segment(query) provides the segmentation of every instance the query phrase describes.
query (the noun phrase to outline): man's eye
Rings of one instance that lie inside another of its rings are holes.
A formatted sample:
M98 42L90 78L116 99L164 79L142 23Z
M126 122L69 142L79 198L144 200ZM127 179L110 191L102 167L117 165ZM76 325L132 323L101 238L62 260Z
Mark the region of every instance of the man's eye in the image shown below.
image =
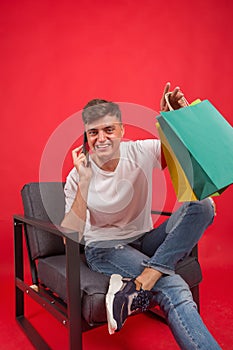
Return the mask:
M88 135L93 136L97 135L97 131L93 131L95 130L91 131L88 131Z
M106 132L110 134L111 133L112 133L114 129L112 128L114 127L110 127L106 129Z

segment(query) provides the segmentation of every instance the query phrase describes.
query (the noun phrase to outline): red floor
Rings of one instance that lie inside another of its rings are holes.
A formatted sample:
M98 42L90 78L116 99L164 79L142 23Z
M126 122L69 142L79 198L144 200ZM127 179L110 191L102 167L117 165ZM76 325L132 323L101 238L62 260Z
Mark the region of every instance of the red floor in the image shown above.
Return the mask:
M225 350L233 350L233 311L232 288L232 256L230 253L232 249L229 241L229 252L225 247L223 253L221 245L216 245L217 237L208 233L202 240L199 246L199 255L204 277L200 290L201 298L201 314L206 324L221 346ZM139 349L174 350L178 348L167 326L157 320L152 314L142 314L129 318L120 333L110 336L108 334L106 326L95 329L84 334L83 339L83 350L103 350L111 348L111 350L135 350ZM8 245L9 254L4 253L5 261L0 264L1 291L0 348L5 350L18 349L34 349L31 345L17 324L14 319L14 298L13 275L13 242L9 238ZM30 318L40 330L53 349L58 350L67 348L67 330L43 310L42 310L30 300L27 300L27 313ZM214 245L216 250L210 254ZM3 248L3 236L0 241Z

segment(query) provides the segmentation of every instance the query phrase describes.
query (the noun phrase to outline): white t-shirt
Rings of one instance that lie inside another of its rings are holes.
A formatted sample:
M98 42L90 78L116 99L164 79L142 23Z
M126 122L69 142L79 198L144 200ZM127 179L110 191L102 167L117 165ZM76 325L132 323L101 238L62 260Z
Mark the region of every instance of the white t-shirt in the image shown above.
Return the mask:
M153 228L151 216L152 186L152 176L153 168L161 168L161 145L160 140L143 140L137 141L121 142L120 147L120 160L114 172L109 172L101 170L90 158L93 174L89 188L87 202L87 218L84 233L85 244L101 241L133 239ZM70 211L78 188L79 177L76 169L74 167L69 174L65 185L66 213Z

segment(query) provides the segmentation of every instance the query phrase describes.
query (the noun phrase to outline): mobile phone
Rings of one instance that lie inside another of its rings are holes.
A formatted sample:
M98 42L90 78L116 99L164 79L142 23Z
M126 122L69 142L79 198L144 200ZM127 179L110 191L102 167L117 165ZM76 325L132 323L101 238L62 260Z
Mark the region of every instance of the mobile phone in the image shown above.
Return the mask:
M85 155L87 159L87 166L89 166L89 148L87 139L87 135L85 131L83 137L83 152Z

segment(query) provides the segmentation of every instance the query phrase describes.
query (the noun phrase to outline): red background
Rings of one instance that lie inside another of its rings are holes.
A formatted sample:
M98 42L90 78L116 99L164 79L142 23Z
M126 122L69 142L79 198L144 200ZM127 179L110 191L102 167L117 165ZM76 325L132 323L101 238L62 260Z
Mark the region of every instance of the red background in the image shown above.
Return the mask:
M20 190L25 183L38 180L41 156L48 139L57 127L72 114L80 110L89 99L99 97L110 100L134 103L158 110L160 97L165 83L171 81L173 88L177 85L181 87L189 101L199 98L208 99L214 104L230 123L233 124L232 83L233 48L232 43L232 16L233 4L231 0L184 1L124 0L111 1L101 0L57 1L1 0L0 5L0 35L1 51L0 58L1 80L0 94L1 102L1 165L1 178L0 245L1 273L12 272L13 257L12 220L12 213L22 213ZM204 266L208 266L221 273L221 269L226 269L232 274L233 255L232 250L232 197L233 191L232 186L216 200L218 213L214 224L210 227L200 243L200 259ZM221 282L221 288L228 288L228 279ZM67 171L72 161L68 155ZM80 135L81 125L77 125L77 134Z

